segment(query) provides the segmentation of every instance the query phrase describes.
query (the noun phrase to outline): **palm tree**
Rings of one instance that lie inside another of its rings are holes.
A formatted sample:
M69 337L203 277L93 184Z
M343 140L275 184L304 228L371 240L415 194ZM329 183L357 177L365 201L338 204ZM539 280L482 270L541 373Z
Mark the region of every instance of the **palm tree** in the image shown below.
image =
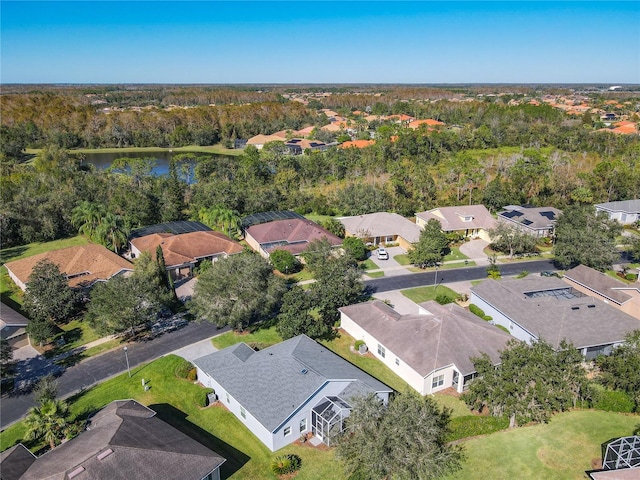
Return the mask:
M32 439L37 439L42 438L49 443L51 449L55 448L56 444L64 432L67 422L68 406L64 401L55 399L45 401L40 407L32 407L29 412L25 422L28 429L27 434L27 438Z
M103 206L84 200L72 210L72 224L78 229L79 233L83 234L93 240L95 236L102 219L105 214L104 208Z
M232 231L237 231L240 226L240 218L236 211L220 206L214 206L216 207L205 208L201 208L199 212L199 217L202 222L214 229L222 232L230 236Z
M128 236L130 230L122 216L108 213L102 217L95 233L95 240L101 244L117 253L127 244Z

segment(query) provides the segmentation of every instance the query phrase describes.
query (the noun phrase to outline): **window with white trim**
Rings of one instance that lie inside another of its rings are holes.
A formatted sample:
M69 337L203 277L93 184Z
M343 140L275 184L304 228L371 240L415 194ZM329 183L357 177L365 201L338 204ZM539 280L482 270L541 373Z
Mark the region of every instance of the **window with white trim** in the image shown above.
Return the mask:
M377 349L378 354L382 357L384 358L386 353L385 347L381 346L383 345L378 344Z
M291 427L289 426L287 427L285 427L283 433L285 437L291 434Z
M444 374L443 374L433 378L432 383L432 388L436 388L442 386L444 383Z
M299 429L301 434L307 430L307 420L308 419L304 418L300 420Z
M246 413L245 408L241 406L240 409L240 411L241 417L246 419Z

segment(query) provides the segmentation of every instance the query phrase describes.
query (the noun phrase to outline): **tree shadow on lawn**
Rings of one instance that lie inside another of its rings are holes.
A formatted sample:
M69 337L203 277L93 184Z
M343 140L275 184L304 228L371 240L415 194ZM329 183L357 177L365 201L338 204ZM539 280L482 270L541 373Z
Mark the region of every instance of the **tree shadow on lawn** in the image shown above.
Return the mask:
M228 478L245 465L252 458L215 436L187 420L187 414L166 403L162 403L148 406L156 412L158 417L178 430L209 448L221 456L226 458L226 462L221 466L221 478Z
M23 254L28 250L28 246L18 246L14 247L3 249L0 255L0 262L5 263Z

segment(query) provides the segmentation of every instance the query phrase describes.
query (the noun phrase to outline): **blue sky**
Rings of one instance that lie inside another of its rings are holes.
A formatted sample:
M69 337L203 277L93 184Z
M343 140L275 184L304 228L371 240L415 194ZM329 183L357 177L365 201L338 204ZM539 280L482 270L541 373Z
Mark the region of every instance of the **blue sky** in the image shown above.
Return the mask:
M85 1L49 2L1 0L0 82L5 83L586 83L640 83L640 2L555 1L461 2L457 1L389 2L309 2L305 1L261 2Z

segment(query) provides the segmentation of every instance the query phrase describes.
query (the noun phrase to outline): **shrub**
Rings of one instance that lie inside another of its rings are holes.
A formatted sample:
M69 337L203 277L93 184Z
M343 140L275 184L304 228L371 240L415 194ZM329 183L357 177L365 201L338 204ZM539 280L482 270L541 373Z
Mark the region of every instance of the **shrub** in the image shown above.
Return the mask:
M484 318L485 314L483 310L476 305L474 304L470 304L469 307L469 311L477 316L481 318Z
M511 334L509 330L505 327L501 325L494 325L498 328L509 334Z
M443 305L451 303L455 301L455 299L445 294L440 294L436 296L435 301L440 304Z
M276 457L272 460L271 465L271 469L274 474L279 475L284 475L292 473L300 469L301 465L301 458L297 455L293 454L289 454Z
M194 367L188 371L187 377L186 377L188 381L195 382L197 379L197 369Z
M525 277L529 275L529 271L523 270L523 271L519 273L516 277L516 278L520 279Z
M187 379L191 370L195 369L194 365L190 362L184 359L180 359L180 363L176 367L174 372L176 377L184 379Z
M486 321L490 321L494 319L490 316L485 314L484 311L474 304L470 304L469 307L469 311L479 317Z
M595 389L591 392L597 392L593 399L595 409L614 412L630 413L634 411L634 403L633 401L626 392L606 389L598 390L600 389Z
M299 272L301 265L300 263L291 252L284 250L274 250L270 255L270 260L274 268L280 272L287 274Z
M628 273L625 275L625 279L629 281L635 281L637 277L636 274Z
M367 256L367 249L365 244L360 238L356 237L346 237L343 242L343 246L344 250L350 254L355 260L360 261L365 260Z
M357 350L359 350L359 347L366 343L362 340L357 340L354 345L354 348Z

